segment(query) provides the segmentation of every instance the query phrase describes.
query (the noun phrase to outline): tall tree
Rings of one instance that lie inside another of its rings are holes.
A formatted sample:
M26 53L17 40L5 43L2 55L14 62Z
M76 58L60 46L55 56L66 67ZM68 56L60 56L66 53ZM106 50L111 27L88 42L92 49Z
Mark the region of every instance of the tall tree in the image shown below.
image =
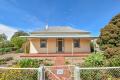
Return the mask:
M118 52L119 48L120 50L120 14L117 15L111 19L111 20L105 27L101 29L101 33L97 41L97 42L100 46L101 49L107 51L107 54L109 57L113 55L113 53L114 55L116 51L118 51L116 54L118 54L119 50Z
M16 38L14 37L24 36L28 36L29 34L23 31L17 31L19 32L15 32L11 39Z
M7 40L7 36L3 33L1 34L0 35L0 42Z
M11 41L14 45L16 48L21 48L22 46L26 41L26 39L24 38L19 37L22 36L28 36L29 34L23 31L19 31L17 32L12 36Z

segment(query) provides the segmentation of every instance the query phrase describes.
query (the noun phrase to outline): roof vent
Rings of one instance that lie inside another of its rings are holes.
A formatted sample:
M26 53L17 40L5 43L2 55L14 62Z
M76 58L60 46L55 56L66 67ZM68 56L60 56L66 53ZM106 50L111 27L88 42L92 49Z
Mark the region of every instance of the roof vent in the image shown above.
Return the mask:
M46 31L48 28L48 23L45 27Z

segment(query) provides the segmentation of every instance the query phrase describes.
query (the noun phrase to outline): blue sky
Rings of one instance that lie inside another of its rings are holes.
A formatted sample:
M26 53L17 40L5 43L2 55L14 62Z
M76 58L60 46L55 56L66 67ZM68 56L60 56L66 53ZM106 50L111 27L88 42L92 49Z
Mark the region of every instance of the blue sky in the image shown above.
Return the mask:
M29 32L42 28L47 24L50 26L72 26L72 27L84 30L90 31L92 34L92 36L98 36L99 34L100 29L104 27L110 20L113 16L119 13L120 13L120 0L0 0L0 24L5 26L10 29L13 29L14 31L19 30L23 30ZM0 26L2 29L3 27ZM3 28L2 30L4 31Z

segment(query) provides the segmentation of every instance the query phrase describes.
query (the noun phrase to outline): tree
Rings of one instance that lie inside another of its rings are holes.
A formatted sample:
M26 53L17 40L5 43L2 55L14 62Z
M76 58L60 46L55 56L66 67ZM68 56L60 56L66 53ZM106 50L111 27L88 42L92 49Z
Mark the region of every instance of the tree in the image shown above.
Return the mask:
M21 36L28 36L29 34L23 31L17 31L19 32L15 32L11 39L12 40L14 38Z
M16 48L21 48L23 44L24 42L25 44L26 40L25 38L18 37L16 37L12 39L12 42Z
M0 42L7 40L7 36L3 33L1 34L0 35Z
M28 33L27 33L23 31L19 31L17 32L12 36L11 41L14 45L14 47L19 48L21 48L24 43L26 42L26 38L22 38L19 36L28 36Z
M118 51L120 48L120 14L119 14L117 15L111 19L111 20L105 27L101 29L101 33L97 41L97 42L100 46L101 50L105 50L107 55L108 58L109 56L109 58L115 55L118 55L118 53L117 53L113 55L112 53L116 53L112 51ZM109 54L107 53L110 52Z

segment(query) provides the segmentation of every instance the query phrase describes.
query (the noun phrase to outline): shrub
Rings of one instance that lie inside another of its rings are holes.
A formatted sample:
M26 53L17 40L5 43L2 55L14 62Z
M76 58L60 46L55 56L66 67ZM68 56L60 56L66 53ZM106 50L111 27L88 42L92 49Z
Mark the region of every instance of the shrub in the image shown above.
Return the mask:
M4 54L4 48L0 48L0 54Z
M93 53L85 59L85 61L83 65L83 66L88 67L97 67L105 65L104 64L105 57L104 57L103 53L97 52L98 53Z
M9 41L4 41L0 43L0 48L4 48L13 47L15 46Z
M18 65L21 67L26 67L24 68L29 67L36 67L36 68L40 66L39 61L40 60L34 59L23 59L19 61L18 60Z
M28 70L30 69L26 70L13 69L15 70L12 69L10 70L0 70L0 80L37 80L37 70ZM18 65L17 67L19 67Z
M84 80L103 80L103 76L102 78L103 74L102 76L103 73L99 70L81 70L80 75L81 79Z
M11 57L8 57L0 59L0 64L6 64L7 61L13 60L13 58Z
M108 63L107 66L114 67L119 67L120 65L120 55L116 55L112 57L113 58L108 59ZM120 77L120 73L119 69L112 69L114 70L110 70L109 72L112 76L118 78L116 77Z
M85 59L85 61L82 66L85 67L100 67L104 65L104 62L105 58L103 54L104 53L100 53L96 52L98 53L94 53L89 56ZM80 73L81 79L84 80L94 80L92 79L97 80L101 80L103 75L101 71L99 70L82 70Z
M13 50L10 48L4 48L4 52L11 52Z
M12 48L0 48L0 53L3 54L8 53L6 52L11 52L12 50Z
M26 42L26 38L16 37L15 37L11 39L11 41L14 45L16 48L21 48L24 42L25 43Z
M24 68L28 67L32 68L31 67L37 68L41 65L39 64L43 64L47 66L51 66L53 64L51 63L46 59L47 60L34 59L21 59L23 60L19 60L17 63L18 66L19 64L19 66Z
M23 53L23 49L18 49L17 48L16 53Z
M6 61L4 59L0 59L0 66L2 64L6 64Z

